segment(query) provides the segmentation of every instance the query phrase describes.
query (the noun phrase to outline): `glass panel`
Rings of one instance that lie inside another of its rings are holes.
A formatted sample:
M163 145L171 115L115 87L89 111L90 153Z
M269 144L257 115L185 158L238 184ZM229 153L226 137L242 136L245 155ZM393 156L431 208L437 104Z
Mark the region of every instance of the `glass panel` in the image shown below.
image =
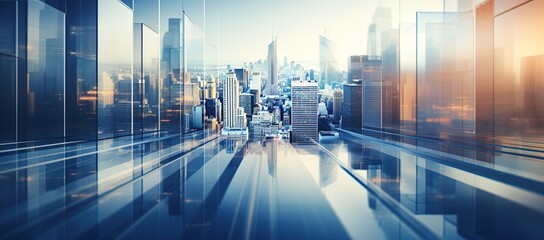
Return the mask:
M403 133L415 135L416 133L416 58L416 27L416 12L429 11L443 11L443 0L417 0L415 1L399 1L399 47L400 81L399 85L400 95L400 107L401 129Z
M164 0L160 2L160 23L161 61L160 66L161 70L160 75L160 129L173 132L179 132L181 128L181 120L180 116L181 112L181 77L180 72L182 60L181 57L181 45L182 23L181 25L182 10L181 1L173 0Z
M182 0L183 4L183 9L184 13L190 16L193 22L196 26L196 27L200 29L204 29L206 15L204 11L205 11L205 5L207 1L205 0Z
M475 71L476 109L477 109L475 117L476 123L476 132L482 139L491 137L493 134L493 53L494 49L492 44L494 35L493 34L494 13L493 11L494 1L487 1L487 2L479 6L475 9Z
M97 32L96 28L97 24L97 3L92 1L80 0L73 0L67 2L67 40L66 45L67 49L66 87L66 134L68 139L75 138L96 139L97 133Z
M0 1L0 54L6 54L10 55L15 56L16 52L16 19L16 15L17 9L15 1Z
M28 16L27 77L28 84L26 93L27 107L25 113L28 123L27 127L23 130L21 140L26 139L33 139L63 137L64 133L64 65L65 42L64 35L65 31L64 14L56 9L49 6L39 1L28 1Z
M132 19L132 11L121 3L115 0L99 0L98 3L98 110L98 132L99 138L103 138L122 135L129 134L132 128L132 110L134 105L132 93L133 82L132 77L132 38L133 34Z
M495 2L495 13L496 15L501 14L518 6L519 6L524 3L532 1L530 0L498 0L496 1Z
M198 129L202 128L203 118L203 106L201 103L201 96L200 86L204 84L205 69L204 68L204 48L205 42L203 33L195 23L185 14L183 20L184 28L184 57L185 61L183 88L183 117L182 121L184 131L187 132L193 129Z
M154 131L158 130L159 104L158 73L159 56L158 55L158 34L143 24L134 24L134 83L133 90L135 105L138 105L134 112L134 133Z
M0 142L8 142L16 140L16 93L16 66L17 58L0 54L0 102L2 102L2 114L0 114Z
M474 53L473 38L473 15L469 13L418 13L417 29L418 33L417 44L417 85L417 121L418 135L439 138L449 138L453 136L461 136L474 133L474 80L473 57Z
M133 14L134 19L134 23L144 23L146 26L155 31L158 31L159 27L159 0L134 0L134 10Z
M544 35L544 29L536 23L544 21L542 13L544 6L544 1L533 1L511 10L495 18L495 30L494 39L495 43L494 68L495 83L494 88L495 99L494 112L495 133L500 144L512 144L527 147L542 145L544 132L544 71L544 46L542 42Z

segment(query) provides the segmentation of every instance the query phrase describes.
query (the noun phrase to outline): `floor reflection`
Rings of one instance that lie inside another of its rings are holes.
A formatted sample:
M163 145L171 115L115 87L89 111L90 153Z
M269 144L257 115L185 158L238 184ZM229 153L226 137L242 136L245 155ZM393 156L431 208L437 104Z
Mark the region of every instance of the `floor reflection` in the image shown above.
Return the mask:
M242 238L274 239L299 238L366 239L463 238L537 238L544 233L540 221L544 216L544 195L512 180L483 176L474 171L429 157L428 153L420 155L390 143L347 137L320 145L293 145L283 140L250 141L246 139L221 137L204 132L185 135L156 134L119 138L105 141L68 143L32 148L27 144L23 148L0 151L0 238L123 238L187 238L191 239Z
M519 237L531 239L536 239L544 233L539 219L544 219L544 196L538 192L530 191L534 186L526 186L508 178L502 179L487 176L500 173L488 172L486 177L476 174L471 168L465 169L460 166L444 164L439 160L418 155L385 142L349 138L333 143L324 143L323 147L337 156L337 160L345 163L361 177L365 179L395 200L404 208L409 210L426 228L440 238L514 238Z

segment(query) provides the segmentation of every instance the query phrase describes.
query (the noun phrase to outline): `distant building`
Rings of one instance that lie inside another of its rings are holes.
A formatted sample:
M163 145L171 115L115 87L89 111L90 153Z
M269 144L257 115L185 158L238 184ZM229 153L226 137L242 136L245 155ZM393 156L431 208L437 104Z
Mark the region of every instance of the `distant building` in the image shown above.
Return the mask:
M205 105L204 103L205 109L205 116L209 119L217 118L216 117L216 111L215 107L217 99L212 98L208 98L206 99L205 100Z
M356 84L343 84L343 100L342 117L341 128L355 128L359 129L362 128L362 89L363 91L362 85Z
M329 39L323 36L319 36L319 52L320 60L321 76L319 80L319 88L322 89L326 84L330 84L339 81L339 67L337 57L337 48L336 43ZM312 79L311 75L309 79Z
M235 75L231 70L226 76L226 79L224 85L224 91L223 95L224 107L223 106L224 112L224 128L223 134L236 134L238 131L243 134L247 134L246 121L246 117L243 108L239 107L239 91L238 85L239 83Z
M239 83L240 92L245 92L249 87L249 79L248 72L246 69L242 68L238 68L234 70Z
M349 84L359 82L361 82L363 78L363 65L364 61L368 59L367 56L363 55L353 55L355 56L350 56L348 60L348 76L347 83Z
M252 120L249 125L250 126L249 133L250 136L257 139L272 135L277 135L279 132L279 124L273 121L273 114L266 111L261 111L253 115Z
M239 95L239 107L241 107L243 108L246 115L250 120L253 113L253 107L255 104L255 97L253 94L249 93L243 93Z
M213 76L209 76L211 77L206 81L205 89L205 93L204 98L209 98L216 99L217 97L217 84L216 80Z
M317 114L318 100L318 83L315 81L302 81L292 81L292 98L291 117L292 133L291 143L311 143L311 139L318 141L318 118Z
M265 94L268 95L274 95L278 94L278 76L277 55L277 40L273 40L268 46L268 59L267 57L268 65L268 77L265 88Z
M367 52L370 59L380 59L382 52L382 33L391 29L392 27L392 20L391 9L383 7L377 7L372 17L372 23L369 25L367 37Z
M251 80L250 89L253 90L257 91L257 96L261 96L261 88L263 83L262 82L262 77L260 72L254 72L251 76Z
M196 106L193 106L192 113L192 128L195 129L203 129L204 125L203 126L204 120L204 106L200 105Z
M338 123L339 123L342 116L343 106L343 95L342 90L338 89L335 89L333 93L333 122Z

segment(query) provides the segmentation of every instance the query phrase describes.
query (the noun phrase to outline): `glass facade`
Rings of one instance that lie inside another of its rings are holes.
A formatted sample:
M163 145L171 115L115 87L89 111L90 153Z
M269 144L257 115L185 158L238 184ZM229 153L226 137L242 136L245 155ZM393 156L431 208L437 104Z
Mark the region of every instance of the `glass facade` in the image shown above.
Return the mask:
M205 83L205 53L204 49L205 45L204 34L187 14L184 14L183 19L183 42L184 56L183 81L182 85L183 99L182 110L183 118L182 120L184 132L188 132L196 128L202 128L194 120L193 116L200 113L193 112L195 106L203 106L203 102L201 102L203 96L201 89ZM198 117L201 123L203 120L203 114L201 113Z

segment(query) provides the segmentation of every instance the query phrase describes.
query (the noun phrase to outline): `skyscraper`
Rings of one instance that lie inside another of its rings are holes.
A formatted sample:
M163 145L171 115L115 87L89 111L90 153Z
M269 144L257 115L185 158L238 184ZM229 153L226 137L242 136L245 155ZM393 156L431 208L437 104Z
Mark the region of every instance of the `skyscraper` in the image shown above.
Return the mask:
M353 83L357 83L363 80L363 66L364 62L368 59L368 57L364 55L353 55L355 56L350 56L348 60L348 77L347 82L348 84Z
M343 102L343 94L341 90L339 89L335 89L333 93L333 122L338 123L340 120L342 116Z
M253 72L252 75L251 83L250 85L250 89L259 90L259 92L261 92L262 82L262 77L260 72Z
M233 72L229 71L226 76L224 87L223 97L224 105L224 128L223 134L232 134L238 132L243 132L246 126L245 115L243 108L239 106L239 84L238 80ZM247 134L247 128L245 133Z
M318 85L317 81L295 80L292 83L292 101L291 116L292 132L291 143L311 143L311 139L318 141L318 118L317 114L318 102Z
M248 71L244 68L238 68L234 70L237 78L239 81L239 88L241 88L241 92L245 92L248 88Z
M379 59L382 54L382 33L391 29L392 25L391 16L391 9L383 7L376 8L372 18L372 22L368 28L367 43L367 53L370 59Z
M337 48L336 43L329 39L323 36L319 36L319 48L320 64L321 76L319 80L319 88L323 89L325 85L338 81L338 77L339 71L337 56Z
M278 94L278 80L277 51L277 40L273 40L268 46L268 59L267 57L268 65L268 78L265 87L265 94L270 95L274 95Z
M255 104L255 97L253 94L249 93L241 93L239 96L239 101L240 107L242 107L247 117L251 119L251 115L253 114L253 107Z
M360 129L362 126L362 99L361 101L362 95L362 85L354 84L343 84L343 101L342 120L341 127L347 129Z

